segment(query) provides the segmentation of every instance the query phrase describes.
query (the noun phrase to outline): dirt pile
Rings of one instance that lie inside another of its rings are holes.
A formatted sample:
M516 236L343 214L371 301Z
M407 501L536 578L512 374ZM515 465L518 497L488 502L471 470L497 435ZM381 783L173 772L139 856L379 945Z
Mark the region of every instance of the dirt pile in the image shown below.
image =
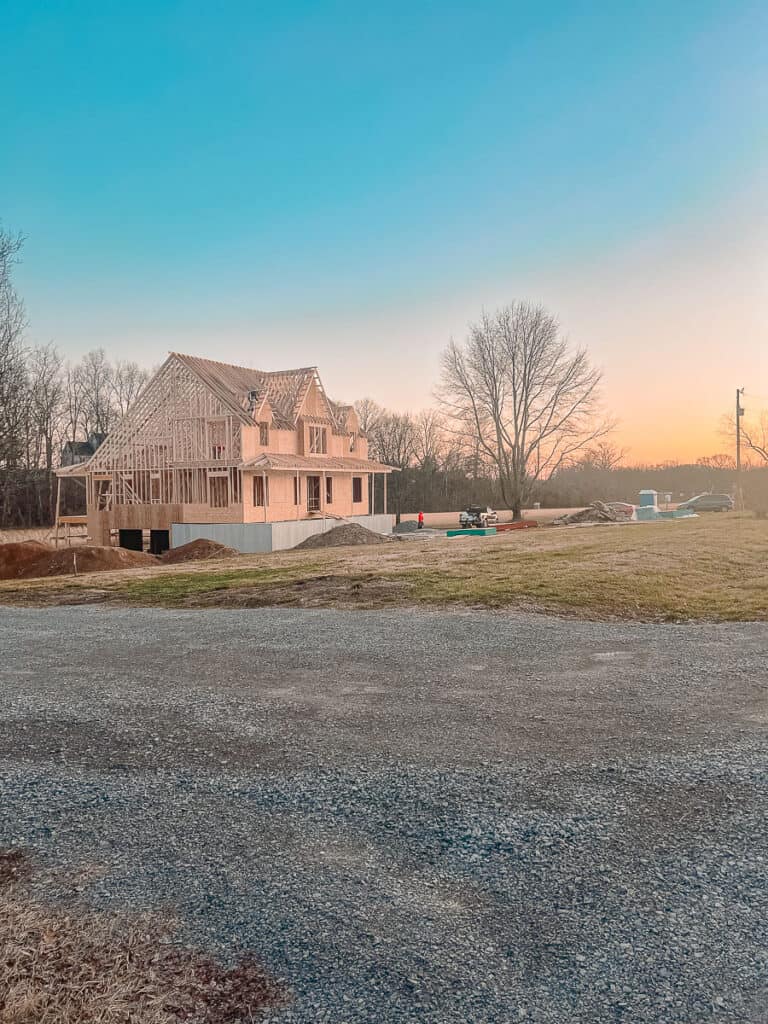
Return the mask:
M596 501L580 511L561 516L553 521L553 525L572 525L584 523L612 523L626 519L626 516L601 501Z
M178 547L170 549L162 555L160 561L165 564L175 564L193 561L198 561L236 556L240 553L235 549L205 538L199 538Z
M10 579L19 578L26 569L40 559L53 552L53 548L49 545L39 541L30 540L0 545L0 579Z
M29 564L17 574L17 578L26 579L87 573L118 570L139 567L146 567L159 564L154 556L141 552L112 547L83 546L74 548L66 548L50 551Z
M406 534L416 532L418 531L418 522L413 520L404 520L397 524L393 528L393 533L398 534Z
M344 523L323 533L312 535L297 545L294 549L308 549L357 545L375 545L390 542L393 538L378 534L358 524L352 523Z

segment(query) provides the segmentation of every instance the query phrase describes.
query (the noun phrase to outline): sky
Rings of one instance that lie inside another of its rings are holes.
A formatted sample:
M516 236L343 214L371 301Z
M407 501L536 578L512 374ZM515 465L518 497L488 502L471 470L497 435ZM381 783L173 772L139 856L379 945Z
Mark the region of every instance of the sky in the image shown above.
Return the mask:
M0 0L0 223L28 237L15 280L27 306L31 343L53 341L72 360L94 347L153 367L173 350L269 369L317 364L329 394L343 401L368 396L391 408L414 410L433 403L441 350L485 310L522 298L546 305L574 346L585 347L603 372L606 406L619 422L616 439L633 461L688 459L725 450L718 423L743 385L748 412L768 402L768 4L732 0L585 2L316 2Z

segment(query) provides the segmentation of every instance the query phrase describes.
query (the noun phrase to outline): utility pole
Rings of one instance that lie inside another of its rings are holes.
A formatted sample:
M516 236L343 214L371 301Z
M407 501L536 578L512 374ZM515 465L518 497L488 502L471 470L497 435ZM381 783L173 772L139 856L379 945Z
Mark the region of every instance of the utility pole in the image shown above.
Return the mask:
M744 392L744 388L736 388L736 475L737 479L736 488L736 496L737 506L740 511L743 510L742 480L741 475L741 433L740 420L744 413L744 409L741 405L740 397Z

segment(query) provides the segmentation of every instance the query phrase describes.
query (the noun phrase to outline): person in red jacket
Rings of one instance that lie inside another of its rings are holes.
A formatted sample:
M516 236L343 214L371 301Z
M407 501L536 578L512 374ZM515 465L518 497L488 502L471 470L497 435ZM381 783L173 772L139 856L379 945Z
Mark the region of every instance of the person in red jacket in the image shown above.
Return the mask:
M418 529L423 529L424 525L424 512L420 511L417 518L418 522Z

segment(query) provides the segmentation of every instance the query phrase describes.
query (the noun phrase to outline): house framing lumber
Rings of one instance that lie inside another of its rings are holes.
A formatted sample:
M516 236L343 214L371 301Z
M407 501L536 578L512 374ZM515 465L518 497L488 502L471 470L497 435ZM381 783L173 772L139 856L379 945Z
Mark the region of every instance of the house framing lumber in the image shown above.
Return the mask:
M329 401L316 367L274 372L265 372L172 352L127 414L86 463L60 470L60 476L76 475L85 479L89 534L95 543L108 543L113 531L169 531L172 523L248 523L331 516L368 515L368 480L375 474L387 475L393 468L368 459L367 443L353 408Z

